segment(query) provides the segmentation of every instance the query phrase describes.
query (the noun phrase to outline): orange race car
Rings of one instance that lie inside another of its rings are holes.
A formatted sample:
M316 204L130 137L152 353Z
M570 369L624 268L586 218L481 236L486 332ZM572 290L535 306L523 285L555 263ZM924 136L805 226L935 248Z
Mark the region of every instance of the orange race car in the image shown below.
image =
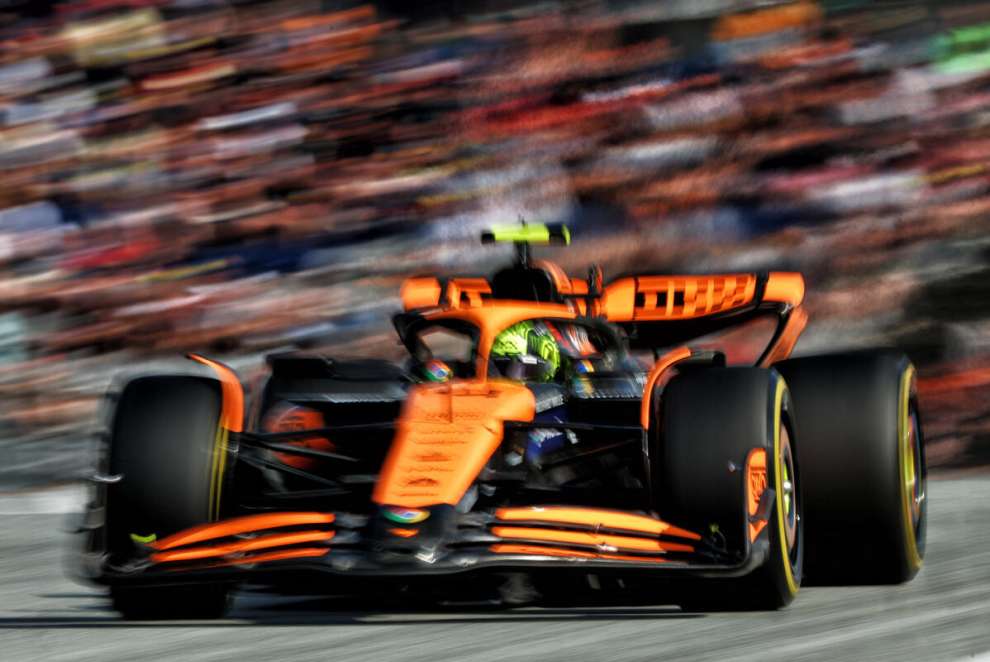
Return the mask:
M803 308L804 281L798 273L622 276L603 284L600 268L591 268L588 279L572 278L552 263L530 259L530 244L569 240L563 226L526 225L487 232L482 239L515 243L518 260L489 279L418 277L405 281L395 327L410 356L404 364L297 354L271 355L265 379L250 392L227 366L196 355L198 373L139 375L112 389L95 493L79 529L85 542L79 558L82 576L109 587L115 607L127 618L220 616L233 586L245 583L312 592L422 585L455 589L497 581L509 603L608 587L693 609L774 609L791 603L805 577L819 584L896 583L913 578L923 561L926 520L926 474L913 367L902 354L884 350L787 359L807 319ZM774 320L774 333L754 366L726 366L726 354L706 344L682 345L763 318ZM479 581L442 581L467 575Z

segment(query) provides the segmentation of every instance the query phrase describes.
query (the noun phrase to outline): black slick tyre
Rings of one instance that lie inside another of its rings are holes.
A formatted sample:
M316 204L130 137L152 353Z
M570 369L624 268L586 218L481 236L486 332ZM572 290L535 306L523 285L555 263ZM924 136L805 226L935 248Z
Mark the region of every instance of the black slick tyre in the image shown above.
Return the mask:
M109 443L108 471L123 478L107 487L107 547L111 560L119 562L133 556L137 546L190 527L216 520L220 515L228 455L226 431L220 426L221 398L219 384L211 379L181 376L154 376L134 379L125 386L115 408ZM223 585L159 586L111 586L110 593L114 608L129 619L210 618L220 616L226 611L229 589Z
M787 605L795 598L801 584L804 555L802 505L794 429L790 415L790 401L786 384L776 371L757 368L713 368L689 371L673 378L663 391L654 414L655 431L651 430L652 474L660 516L671 523L705 533L716 532L725 539L725 549L741 554L750 542L763 563L742 577L707 580L689 580L674 596L686 609L704 611L774 610ZM761 477L774 494L768 519L750 529L747 487L753 476ZM758 454L765 459L765 472L750 472L748 462Z
M791 389L798 428L802 434L799 454L803 475L808 546L807 570L810 583L827 585L862 584L895 584L910 580L919 570L924 559L927 510L924 444L917 403L914 368L904 355L895 351L867 351L793 359L775 366L785 377Z

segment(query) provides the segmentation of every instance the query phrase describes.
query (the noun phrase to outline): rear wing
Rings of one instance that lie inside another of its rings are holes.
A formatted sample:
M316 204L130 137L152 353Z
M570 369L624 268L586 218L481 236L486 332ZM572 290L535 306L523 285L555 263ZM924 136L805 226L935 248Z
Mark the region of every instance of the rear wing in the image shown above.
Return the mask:
M802 274L789 272L772 272L763 274L683 275L631 275L617 278L604 287L598 302L598 313L625 330L632 348L653 349L675 345L768 315L777 316L777 328L767 348L758 361L758 365L768 365L787 356L807 322L807 317L801 306L805 289Z
M616 278L602 288L599 276L586 280L571 278L554 264L540 261L523 268L517 267L499 272L492 281L478 277L441 279L430 277L408 278L402 286L402 298L405 311L436 309L452 310L478 308L504 300L531 301L554 308L565 305L578 314L606 319L626 331L630 347L637 349L657 349L672 346L765 316L776 316L777 328L758 365L768 365L787 356L808 319L801 306L805 289L802 274L790 272L774 272L759 274L679 275L627 275Z

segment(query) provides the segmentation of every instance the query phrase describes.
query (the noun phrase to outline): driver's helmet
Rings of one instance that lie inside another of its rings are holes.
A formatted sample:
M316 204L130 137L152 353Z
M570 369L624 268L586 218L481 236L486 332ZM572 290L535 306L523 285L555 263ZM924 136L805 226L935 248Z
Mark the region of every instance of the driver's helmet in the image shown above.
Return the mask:
M512 380L545 382L553 379L561 368L561 352L556 336L551 330L548 323L537 321L523 321L509 327L497 335L491 349L490 356L491 361L500 375Z

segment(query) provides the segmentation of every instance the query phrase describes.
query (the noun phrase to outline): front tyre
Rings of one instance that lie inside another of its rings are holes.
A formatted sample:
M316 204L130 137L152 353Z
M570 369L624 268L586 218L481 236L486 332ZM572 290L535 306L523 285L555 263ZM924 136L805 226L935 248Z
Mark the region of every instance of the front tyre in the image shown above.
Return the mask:
M661 517L678 525L723 535L728 549L741 552L749 546L767 548L763 562L748 575L738 578L690 583L677 597L684 607L694 610L772 610L788 605L795 597L801 584L804 548L800 478L789 395L785 382L776 371L757 368L714 368L687 372L672 379L658 400L650 436L653 481ZM753 480L762 485L764 478L774 495L767 523L753 525L749 518L755 506L748 497L747 486ZM759 470L757 457L763 457L764 473Z
M116 405L109 444L109 472L123 476L120 482L107 487L107 551L111 562L124 562L133 557L140 542L158 539L190 527L216 520L220 515L227 474L228 435L220 424L221 396L219 384L212 379L180 376L154 376L134 379L126 385ZM111 586L110 593L114 608L127 619L214 618L224 614L228 601L228 588L224 585L193 585L189 586Z

